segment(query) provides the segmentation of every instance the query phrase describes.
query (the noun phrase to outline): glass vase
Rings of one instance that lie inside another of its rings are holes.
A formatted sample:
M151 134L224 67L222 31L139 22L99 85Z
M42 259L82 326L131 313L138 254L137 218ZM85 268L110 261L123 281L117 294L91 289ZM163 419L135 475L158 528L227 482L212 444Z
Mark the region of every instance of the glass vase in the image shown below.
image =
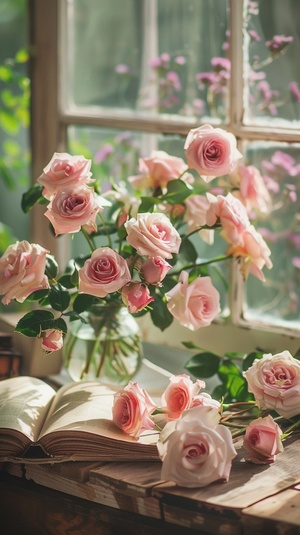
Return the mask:
M142 357L142 342L140 334L140 329L135 319L124 306L108 305L95 305L91 311L81 314L87 323L77 320L69 323L68 332L64 347L64 364L69 374L74 381L89 379L99 379L105 383L125 385L130 381L140 368Z

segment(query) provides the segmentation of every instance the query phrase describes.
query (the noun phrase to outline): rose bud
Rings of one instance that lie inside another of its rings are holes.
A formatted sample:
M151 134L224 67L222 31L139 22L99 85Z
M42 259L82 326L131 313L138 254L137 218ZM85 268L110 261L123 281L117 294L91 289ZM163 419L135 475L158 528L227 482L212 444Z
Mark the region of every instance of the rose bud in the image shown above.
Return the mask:
M137 281L133 281L123 287L121 293L122 301L127 307L130 313L136 313L142 310L150 303L155 300L150 294L148 287L144 284Z
M63 345L63 336L62 331L54 329L48 329L42 332L41 341L41 348L47 352L52 352L61 349Z
M146 282L152 284L156 284L162 281L165 277L167 273L172 266L161 257L157 255L156 257L152 257L147 260L142 264L141 268L141 272L143 277Z

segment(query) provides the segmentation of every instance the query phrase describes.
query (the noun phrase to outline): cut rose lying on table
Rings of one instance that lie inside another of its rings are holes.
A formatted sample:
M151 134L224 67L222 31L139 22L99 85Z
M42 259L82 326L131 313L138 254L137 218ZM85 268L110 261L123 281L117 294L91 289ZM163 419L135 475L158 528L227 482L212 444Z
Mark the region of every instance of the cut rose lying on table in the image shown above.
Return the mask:
M260 359L255 359L252 365L243 374L248 386L248 390L255 397L251 401L234 403L227 405L218 402L207 393L201 391L205 386L205 382L198 379L194 382L185 374L171 376L169 384L161 397L161 407L157 406L146 391L140 388L137 383L130 382L126 387L115 395L113 407L113 422L126 433L136 437L146 430L159 430L160 434L157 446L162 465L161 478L186 487L202 487L218 480L228 481L233 460L237 454L233 441L234 437L243 435L243 447L245 451L245 459L256 464L268 464L274 462L278 454L283 452L283 441L300 423L292 419L300 413L300 362L287 351L274 355L266 354ZM277 421L287 427L283 433Z

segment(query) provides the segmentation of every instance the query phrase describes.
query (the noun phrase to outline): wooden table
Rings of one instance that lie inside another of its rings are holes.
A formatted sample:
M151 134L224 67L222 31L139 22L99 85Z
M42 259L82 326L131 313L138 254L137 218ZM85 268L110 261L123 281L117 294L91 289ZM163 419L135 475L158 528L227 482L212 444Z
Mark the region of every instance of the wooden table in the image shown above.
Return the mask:
M285 450L272 465L257 466L243 461L241 450L234 461L229 482L212 484L204 488L192 489L180 488L160 480L160 462L132 463L81 463L75 462L47 465L4 463L1 468L0 479L0 535L86 534L93 535L159 535L163 534L182 535L198 533L216 535L294 535L300 533L300 440L293 439L286 443Z

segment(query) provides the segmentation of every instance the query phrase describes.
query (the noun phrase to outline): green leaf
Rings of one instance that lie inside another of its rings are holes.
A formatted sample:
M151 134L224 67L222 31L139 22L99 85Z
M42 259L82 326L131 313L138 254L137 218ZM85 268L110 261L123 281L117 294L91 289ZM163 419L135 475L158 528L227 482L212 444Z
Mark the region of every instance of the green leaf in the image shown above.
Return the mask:
M0 125L5 132L10 135L15 135L18 133L19 129L19 122L14 114L2 109L2 111L0 108Z
M234 363L229 360L224 360L220 366L218 372L218 374L222 382L226 384L228 381L229 376L236 376L240 377L241 376L241 372L237 366Z
M250 353L244 358L242 367L243 371L245 371L250 367L251 367L255 359L260 359L263 357L263 353L259 351L255 351Z
M225 355L227 357L230 359L240 360L242 361L244 359L245 355L244 353L236 352L226 352Z
M6 154L13 158L19 157L21 154L21 149L22 151L20 144L16 141L12 139L8 139L8 138L3 141L3 148Z
M27 63L25 62L29 61L29 51L24 48L20 49L19 49L15 56L15 61L18 63Z
M169 326L170 326L173 320L173 317L167 308L166 304L163 301L160 295L156 295L154 301L150 305L150 313L153 324L161 330L165 330Z
M195 342L189 341L185 341L181 342L186 348L191 349L202 349L202 348L195 344L193 343Z
M212 398L217 400L220 401L223 399L221 398L225 398L227 392L226 390L226 386L222 384L220 384L216 386L212 392Z
M21 206L24 213L28 213L33 206L37 203L44 203L45 199L42 195L43 186L42 186L38 184L33 185L28 191L23 194L22 197Z
M42 330L49 328L48 326L54 318L54 314L50 311L44 310L34 310L24 315L19 321L16 326L15 331L29 337L34 337L39 336Z
M68 291L64 289L63 288L60 284L59 284L52 286L49 293L49 301L51 306L54 310L61 311L61 312L67 309L70 303L70 296Z
M14 189L15 186L13 174L11 173L9 169L3 161L0 161L0 174L7 188L11 190Z
M178 204L183 202L187 197L191 195L192 191L192 188L188 186L185 182L180 179L174 179L176 180L169 181L167 185L167 193L162 196L161 200L169 203L170 204Z
M232 361L228 360L224 360L218 371L218 375L225 387L226 392L225 401L227 402L236 400L239 401L245 401L251 398L251 397L248 391L248 387L247 382L243 376L241 371Z
M64 274L58 278L58 282L63 286L68 289L71 289L75 287L75 286L72 281L72 275L70 274Z
M46 257L47 260L46 265L45 273L49 279L54 279L57 277L58 269L58 265L56 260L54 256L47 254Z
M32 293L26 298L26 302L35 301L39 301L43 299L47 296L48 296L49 290L50 289L40 289L42 290L38 290Z
M143 213L152 212L156 204L158 203L158 199L154 197L149 196L145 197L142 196L141 199L141 203L139 206L138 211L139 213Z
M200 276L208 276L209 274L209 269L207 265L198 265L200 266L196 266L190 270L189 280L191 281Z
M211 377L217 373L220 365L220 357L213 353L209 352L203 352L195 355L185 364L185 368L193 375L198 378L206 378Z
M17 105L18 101L18 100L14 94L8 89L4 89L1 93L1 98L4 105L8 108L13 108Z
M91 307L94 301L94 296L87 294L80 294L76 296L76 297L73 304L73 310L78 314L79 314Z
M198 255L198 254L195 247L192 242L188 239L184 239L181 243L179 252L187 261L192 263L196 262Z
M50 322L48 329L55 329L63 332L63 334L67 334L67 327L66 322L62 319L64 318L57 318Z
M4 82L11 82L13 78L12 72L11 68L8 67L3 65L0 65L0 80Z

